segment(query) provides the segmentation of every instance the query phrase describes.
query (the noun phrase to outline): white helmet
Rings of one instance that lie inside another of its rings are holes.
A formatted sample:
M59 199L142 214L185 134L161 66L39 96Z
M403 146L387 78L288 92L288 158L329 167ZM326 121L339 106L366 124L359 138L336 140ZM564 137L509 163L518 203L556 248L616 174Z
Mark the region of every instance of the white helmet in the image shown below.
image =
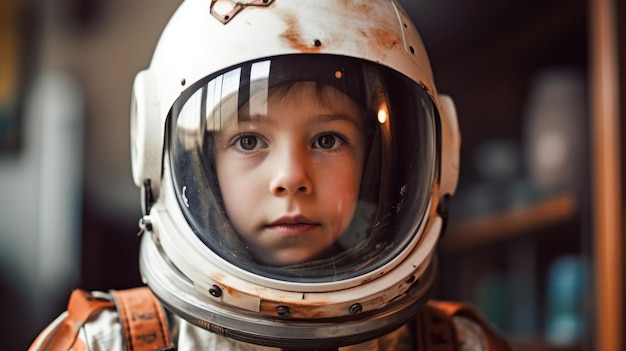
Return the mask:
M336 347L363 342L394 330L412 318L430 296L436 269L435 247L443 226L442 200L455 191L458 174L459 135L452 100L437 93L423 43L409 17L395 0L338 1L334 0L185 0L162 33L149 68L139 73L134 81L131 120L133 178L142 191L144 216L140 222L149 234L142 237L140 263L142 278L167 307L193 324L228 337L261 345L293 349Z

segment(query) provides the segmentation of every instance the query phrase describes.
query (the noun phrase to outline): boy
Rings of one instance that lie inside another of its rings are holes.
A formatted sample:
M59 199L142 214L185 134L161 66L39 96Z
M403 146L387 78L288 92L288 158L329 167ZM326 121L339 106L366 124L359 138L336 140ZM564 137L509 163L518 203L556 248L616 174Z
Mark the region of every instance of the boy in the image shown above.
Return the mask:
M258 92L242 107L237 120L229 120L219 133L215 155L217 176L227 215L231 221L235 230L244 240L257 261L274 266L283 266L309 261L322 256L348 228L356 208L366 148L366 124L359 108L350 98L331 86L316 87L315 83L309 81L272 89L268 94ZM285 89L284 94L276 89Z
M445 219L444 199L455 191L459 140L454 109L449 98L437 94L424 48L410 20L396 1L264 0L233 3L226 0L185 0L164 31L149 68L138 75L133 88L132 133L133 176L142 193L144 216L140 268L148 288L106 293L74 291L67 311L40 335L31 349L196 350L506 350L507 346L468 305L429 302L437 267L434 250Z

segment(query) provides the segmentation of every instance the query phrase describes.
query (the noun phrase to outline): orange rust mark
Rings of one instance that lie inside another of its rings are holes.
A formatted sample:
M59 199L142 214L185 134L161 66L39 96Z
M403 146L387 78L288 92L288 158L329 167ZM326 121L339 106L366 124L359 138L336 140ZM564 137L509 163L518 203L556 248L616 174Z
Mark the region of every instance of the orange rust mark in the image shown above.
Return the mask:
M301 35L301 33L294 15L286 14L284 17L288 28L282 36L289 44L293 48L305 53L316 53L321 50L321 46L315 46L315 44L312 40L310 43L304 41Z
M321 310L330 304L326 302L317 302L315 303L294 305L292 304L288 304L289 312L289 317L296 318L325 318L330 317L327 311ZM260 313L268 315L276 315L277 308L286 304L275 301L261 300Z
M356 4L354 0L342 0L338 3L342 6L349 9L352 13L361 12L368 13L372 12L372 7L370 3L371 2L367 2L363 1Z
M221 288L227 295L235 297L238 296L243 295L240 291L231 287L227 285L223 285L225 286L221 286Z
M362 3L354 5L351 5L353 13L354 12L362 12L367 14L371 13L373 16L374 12L371 7L369 2L363 2Z
M235 289L226 284L223 284L223 280L225 279L225 275L222 273L218 272L214 272L211 276L210 278L226 293L231 296L239 292Z
M384 29L380 28L372 28L368 34L370 39L371 40L380 46L385 49L390 49L397 45L401 40L398 36Z
M215 272L211 275L211 279L218 283L222 281L225 277L226 276L222 273L219 272Z

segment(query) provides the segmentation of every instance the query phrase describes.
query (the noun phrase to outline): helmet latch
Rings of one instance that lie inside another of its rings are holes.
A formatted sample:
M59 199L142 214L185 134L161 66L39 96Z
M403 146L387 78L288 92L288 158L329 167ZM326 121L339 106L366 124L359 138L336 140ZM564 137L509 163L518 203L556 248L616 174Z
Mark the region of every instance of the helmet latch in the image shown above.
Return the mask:
M227 24L234 16L247 7L252 6L268 6L275 0L241 0L237 1L229 0L212 0L210 10L211 14L222 23Z

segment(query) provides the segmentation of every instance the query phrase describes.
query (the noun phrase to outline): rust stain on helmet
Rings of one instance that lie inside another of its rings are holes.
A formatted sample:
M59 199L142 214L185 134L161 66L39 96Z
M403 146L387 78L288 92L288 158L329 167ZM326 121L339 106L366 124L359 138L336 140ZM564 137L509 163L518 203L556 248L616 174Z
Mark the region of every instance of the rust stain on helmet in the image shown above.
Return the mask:
M293 48L305 53L316 53L320 51L322 43L318 40L314 40L310 42L305 41L302 36L299 28L298 23L294 15L287 14L283 16L288 28L282 35L282 36L289 44Z
M288 28L280 36L293 48L304 53L317 53L321 51L324 45L328 45L328 38L305 38L299 25L296 15L284 13L283 19ZM360 28L351 30L355 33L361 33L361 39L352 38L354 40L363 41L367 41L367 45L378 50L386 51L392 49L397 45L401 44L402 40L398 33L388 29L383 26L376 26L370 23ZM369 13L376 13L368 5L364 4L360 6L353 6L354 9ZM342 30L338 28L336 32L341 34ZM344 39L348 40L349 36Z
M308 303L304 302L296 305L292 304L285 305L285 303L281 301L276 301L262 300L260 310L261 314L276 316L278 307L286 307L288 310L288 315L282 317L301 318L323 318L336 317L328 309L331 303L318 301L314 303Z
M383 49L391 49L397 45L401 42L401 38L397 36L397 34L386 30L382 28L370 28L368 32L365 34L372 43L379 47Z
M376 6L376 4L369 1L356 2L352 0L342 0L341 4L346 7L349 7L350 11L354 13L361 13L363 17L371 19L372 20L367 22L366 27L359 29L359 31L364 39L368 41L371 46L374 46L378 49L387 50L393 48L403 40L398 35L398 33L391 31L384 23L377 21L381 15L380 13L382 9L380 5Z

